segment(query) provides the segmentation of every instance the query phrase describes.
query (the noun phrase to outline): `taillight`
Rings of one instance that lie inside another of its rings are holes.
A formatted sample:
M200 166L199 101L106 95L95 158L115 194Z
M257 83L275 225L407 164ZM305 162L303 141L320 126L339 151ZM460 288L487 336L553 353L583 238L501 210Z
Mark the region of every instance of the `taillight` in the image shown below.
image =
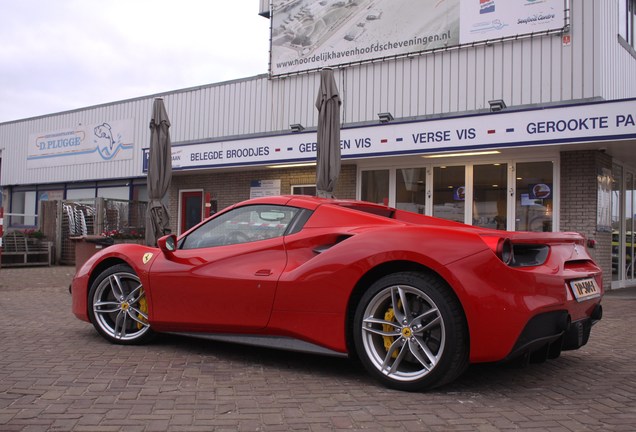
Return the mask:
M509 238L500 238L497 244L497 248L496 253L499 258L507 265L511 265L514 260L514 255L512 243Z
M509 238L505 238L493 236L482 236L483 241L490 247L497 256L503 262L507 265L511 265L514 260L514 255L512 243Z
M547 261L549 254L551 248L547 245L543 244L525 243L513 244L510 239L496 236L485 235L481 238L487 245L497 256L504 263L512 267L527 267L543 265Z

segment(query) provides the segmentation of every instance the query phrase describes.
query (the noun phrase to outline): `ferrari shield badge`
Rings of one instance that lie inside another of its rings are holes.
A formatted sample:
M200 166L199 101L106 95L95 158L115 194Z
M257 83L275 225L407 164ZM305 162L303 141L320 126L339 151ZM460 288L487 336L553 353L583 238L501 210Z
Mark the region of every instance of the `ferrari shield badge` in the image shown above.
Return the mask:
M145 253L142 258L143 264L147 264L152 258L153 257L153 253Z

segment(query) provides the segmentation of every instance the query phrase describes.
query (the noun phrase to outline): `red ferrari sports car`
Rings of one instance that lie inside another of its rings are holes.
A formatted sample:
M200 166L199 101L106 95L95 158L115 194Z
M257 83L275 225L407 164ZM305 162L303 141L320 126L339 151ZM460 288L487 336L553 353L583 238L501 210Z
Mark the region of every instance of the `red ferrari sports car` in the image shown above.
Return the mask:
M601 318L602 272L587 252L584 238L575 233L538 233L497 231L479 228L365 202L298 196L279 196L248 200L223 210L178 237L169 234L158 241L158 248L130 244L107 247L89 259L76 274L71 285L73 314L91 323L106 340L120 344L144 344L158 333L169 333L358 358L368 372L389 387L411 391L428 389L448 383L458 377L470 363L493 362L518 358L529 362L558 357L562 350L576 349L587 343L592 325Z

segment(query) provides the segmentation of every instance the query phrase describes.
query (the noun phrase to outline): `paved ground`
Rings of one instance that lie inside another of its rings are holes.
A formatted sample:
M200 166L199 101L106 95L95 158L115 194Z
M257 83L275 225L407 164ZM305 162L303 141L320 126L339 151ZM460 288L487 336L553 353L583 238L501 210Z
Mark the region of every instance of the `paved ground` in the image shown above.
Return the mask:
M346 360L171 337L145 347L114 346L101 339L90 325L73 318L67 288L74 269L70 267L0 269L0 431L55 431L132 432L139 431L312 430L358 429L398 431L632 431L636 430L636 289L611 293L604 299L605 317L594 329L590 343L579 351L567 352L559 359L521 369L501 366L474 366L455 383L430 393L403 393L382 388Z

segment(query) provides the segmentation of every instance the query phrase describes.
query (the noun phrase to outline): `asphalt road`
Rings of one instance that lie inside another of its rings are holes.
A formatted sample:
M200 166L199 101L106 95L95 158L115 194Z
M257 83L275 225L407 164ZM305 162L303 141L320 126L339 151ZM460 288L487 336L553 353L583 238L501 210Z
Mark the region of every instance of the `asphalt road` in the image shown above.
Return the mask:
M90 324L79 321L71 314L68 287L74 267L0 269L0 431L84 431L88 432L197 431L367 430L410 431L636 431L636 289L625 289L607 294L603 301L605 316L593 329L589 344L578 351L565 352L559 359L523 368L499 365L472 366L459 380L445 387L426 393L405 393L382 388L349 360L166 336L151 345L139 347L114 346L101 339Z

